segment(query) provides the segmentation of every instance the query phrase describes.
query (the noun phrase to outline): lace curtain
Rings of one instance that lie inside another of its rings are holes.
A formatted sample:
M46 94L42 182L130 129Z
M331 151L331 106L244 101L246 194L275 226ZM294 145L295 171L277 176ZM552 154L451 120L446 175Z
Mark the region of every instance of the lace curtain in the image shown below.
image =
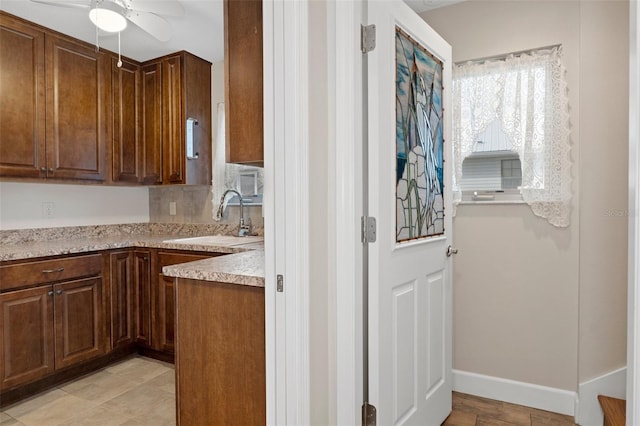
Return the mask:
M570 128L568 96L561 46L493 61L465 63L454 68L453 85L454 193L458 203L461 197L458 184L462 178L462 163L465 157L472 153L474 143L493 121L499 120L503 131L511 140L512 150L519 154L522 170L522 183L520 190L524 200L536 215L544 218L555 227L567 227L570 221L572 177L570 151Z

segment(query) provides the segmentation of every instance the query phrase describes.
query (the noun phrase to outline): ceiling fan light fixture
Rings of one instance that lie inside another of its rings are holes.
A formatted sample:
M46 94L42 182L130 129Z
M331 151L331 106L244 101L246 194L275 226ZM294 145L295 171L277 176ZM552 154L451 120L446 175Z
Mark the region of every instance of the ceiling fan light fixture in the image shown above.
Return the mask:
M93 24L100 29L107 32L119 32L123 30L127 27L127 21L125 17L118 12L108 9L99 7L95 7L89 11L89 17Z

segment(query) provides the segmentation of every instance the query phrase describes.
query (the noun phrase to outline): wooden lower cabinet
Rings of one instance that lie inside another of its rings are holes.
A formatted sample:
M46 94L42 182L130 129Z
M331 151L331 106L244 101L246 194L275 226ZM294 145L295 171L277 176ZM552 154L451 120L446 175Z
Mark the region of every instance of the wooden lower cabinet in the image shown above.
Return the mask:
M44 286L0 294L0 340L3 344L0 354L0 389L6 389L47 376L54 371L54 329L53 306L53 291L51 285Z
M106 353L103 312L102 281L100 276L12 291L0 294L0 328L2 347L0 354L0 389L4 390L45 377L56 371L82 362Z
M102 294L102 285L101 278L94 277L54 285L55 350L56 354L55 359L56 369L64 368L106 353L103 333Z
M266 421L265 321L264 288L185 279L178 279L176 287L177 321L176 373L177 417L178 424L183 426L240 424L245 425L264 425Z
M155 271L155 276L157 281L153 283L154 301L154 314L152 348L159 351L169 354L174 354L175 350L175 295L174 278L166 276L162 274L162 267L167 266L195 261L213 257L220 254L215 253L201 254L168 251L158 250Z
M111 321L110 322L111 349L126 346L132 344L135 338L134 315L134 299L133 264L133 253L128 250L109 253L110 298L109 303Z
M133 253L133 277L135 297L134 302L135 322L135 339L138 344L145 347L151 347L151 327L152 323L151 306L151 285L152 281L151 258L151 254L149 250L135 250Z

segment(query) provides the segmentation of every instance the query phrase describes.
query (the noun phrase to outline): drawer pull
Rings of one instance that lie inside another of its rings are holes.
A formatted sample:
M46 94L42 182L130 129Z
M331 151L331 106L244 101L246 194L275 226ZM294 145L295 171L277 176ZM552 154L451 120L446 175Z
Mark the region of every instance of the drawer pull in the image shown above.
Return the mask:
M59 272L63 272L64 270L63 266L62 268L51 269L43 270L42 273L46 274Z

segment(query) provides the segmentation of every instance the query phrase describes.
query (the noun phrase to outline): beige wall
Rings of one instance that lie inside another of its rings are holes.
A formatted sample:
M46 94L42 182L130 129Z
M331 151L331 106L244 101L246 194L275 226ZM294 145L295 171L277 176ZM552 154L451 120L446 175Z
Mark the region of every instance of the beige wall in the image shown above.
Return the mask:
M626 2L572 1L478 1L474 0L426 13L422 17L453 45L454 62L562 43L571 105L574 195L571 225L565 229L555 228L532 214L526 205L461 205L454 221L454 243L460 250L454 265L454 369L574 391L579 383L625 364L626 228L624 218L614 218L606 211L626 208L626 83L627 27Z
M580 322L579 345L579 377L580 383L626 365L626 337L627 251L628 137L629 4L625 1L584 1L581 6L581 40L580 86L581 144L580 173L581 184L580 203Z

